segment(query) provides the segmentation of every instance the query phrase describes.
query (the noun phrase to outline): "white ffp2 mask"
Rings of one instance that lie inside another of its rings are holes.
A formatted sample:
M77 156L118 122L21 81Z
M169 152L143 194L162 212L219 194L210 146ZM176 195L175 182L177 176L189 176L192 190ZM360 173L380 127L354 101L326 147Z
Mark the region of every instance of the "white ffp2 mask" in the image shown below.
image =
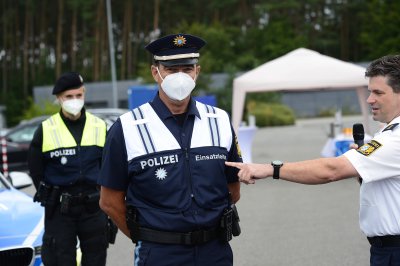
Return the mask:
M69 113L75 116L82 110L84 104L84 100L80 99L69 99L71 100L66 100L61 102L61 105L64 110Z
M179 72L168 75L163 79L160 73L157 68L157 70L159 75L163 81L162 80L161 86L163 90L167 95L170 99L181 101L190 95L196 84L195 83L191 76L185 73Z

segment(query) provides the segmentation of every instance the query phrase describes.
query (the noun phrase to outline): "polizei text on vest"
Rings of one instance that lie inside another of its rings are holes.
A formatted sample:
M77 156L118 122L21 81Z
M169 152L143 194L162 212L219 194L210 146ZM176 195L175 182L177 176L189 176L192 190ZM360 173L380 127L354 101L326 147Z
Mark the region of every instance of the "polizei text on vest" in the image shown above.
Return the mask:
M67 156L74 155L76 154L76 150L74 149L63 149L61 150L52 151L50 154L51 159L52 158L54 157Z
M163 156L158 157L154 158L151 158L147 160L140 161L141 167L143 169L146 167L160 166L161 165L177 163L178 161L178 157L176 153L175 155Z

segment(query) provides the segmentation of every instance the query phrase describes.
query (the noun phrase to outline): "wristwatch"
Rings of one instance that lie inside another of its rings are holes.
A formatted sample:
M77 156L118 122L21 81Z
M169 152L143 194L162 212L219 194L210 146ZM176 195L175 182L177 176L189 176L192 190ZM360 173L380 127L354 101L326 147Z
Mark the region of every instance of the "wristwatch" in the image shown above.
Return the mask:
M280 168L283 166L283 162L278 160L275 160L271 162L271 166L272 165L274 170L273 173L273 179L279 179L280 177Z

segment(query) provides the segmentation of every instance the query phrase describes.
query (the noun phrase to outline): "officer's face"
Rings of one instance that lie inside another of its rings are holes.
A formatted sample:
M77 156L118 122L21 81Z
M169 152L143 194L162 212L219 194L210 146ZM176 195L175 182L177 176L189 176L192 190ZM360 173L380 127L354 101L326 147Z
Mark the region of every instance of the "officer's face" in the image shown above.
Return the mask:
M75 89L67 90L62 92L57 95L57 98L62 101L70 100L75 99L80 99L84 100L85 89L83 85L82 87Z
M370 93L366 103L370 104L374 120L384 123L388 123L398 116L400 115L400 93L394 93L392 88L388 85L384 76L370 77L368 89Z
M182 72L187 74L193 78L195 81L200 71L200 66L196 65L187 65L167 66L163 66L162 64L158 64L158 66L153 65L151 68L152 73L153 77L157 83L161 84L162 82L162 78L161 80L160 76L161 75L164 80L167 75L169 75L175 73ZM161 74L159 75L157 71L157 66L160 73Z

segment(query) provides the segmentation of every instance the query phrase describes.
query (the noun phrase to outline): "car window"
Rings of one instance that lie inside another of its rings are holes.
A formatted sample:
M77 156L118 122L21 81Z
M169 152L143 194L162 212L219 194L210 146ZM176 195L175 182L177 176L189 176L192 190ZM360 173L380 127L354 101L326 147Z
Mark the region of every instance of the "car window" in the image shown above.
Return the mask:
M9 141L18 143L21 142L30 142L32 139L36 129L37 129L37 125L28 125L24 127L9 133L7 136L7 138Z

